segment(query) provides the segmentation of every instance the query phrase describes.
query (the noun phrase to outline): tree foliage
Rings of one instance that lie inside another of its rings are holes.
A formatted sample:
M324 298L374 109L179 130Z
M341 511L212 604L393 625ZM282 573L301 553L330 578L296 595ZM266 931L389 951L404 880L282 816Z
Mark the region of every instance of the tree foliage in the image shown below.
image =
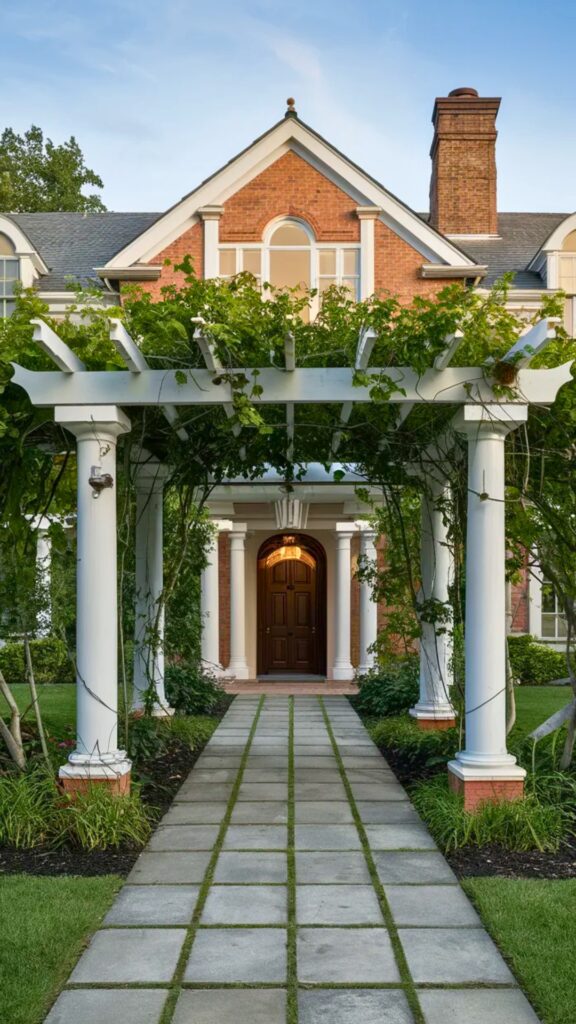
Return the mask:
M62 144L54 144L51 139L45 138L41 128L33 125L21 135L10 128L5 128L0 137L0 212L46 212L55 211L100 212L106 210L100 197L95 191L85 195L86 187L103 188L103 183L99 175L86 166L83 153L74 135Z

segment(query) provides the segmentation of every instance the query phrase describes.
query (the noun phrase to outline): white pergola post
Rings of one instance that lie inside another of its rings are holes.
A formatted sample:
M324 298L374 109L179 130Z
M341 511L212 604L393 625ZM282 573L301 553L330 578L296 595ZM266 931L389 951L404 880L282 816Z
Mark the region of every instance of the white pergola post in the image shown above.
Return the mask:
M443 499L449 497L449 484L428 478L427 483L427 492L422 495L421 520L421 584L420 597L423 602L434 601L441 603L446 611L446 617L436 624L425 620L421 620L420 655L420 690L419 701L409 712L425 730L449 728L455 724L456 714L450 698L450 689L453 682L452 661L452 638L453 616L449 603L449 589L453 579L453 556L449 544L447 523L441 506Z
M117 745L118 701L117 641L118 617L117 586L116 446L118 435L130 431L130 422L122 410L113 405L56 407L54 420L76 435L77 442L77 747L59 773L64 787L72 790L83 789L91 780L106 781L118 792L127 792L130 784L131 763Z
M335 613L334 661L331 676L333 680L352 680L354 676L354 670L351 661L351 539L357 528L353 523L337 523L335 532L336 546Z
M370 649L376 643L378 632L377 616L378 612L378 603L373 599L372 586L367 580L360 580L360 657L358 671L360 675L370 672L377 665L377 657L375 651ZM376 564L376 533L369 523L360 520L357 524L360 534L360 554L364 563Z
M219 555L218 550L219 532L233 530L233 523L229 520L213 520L212 524L215 531L211 536L206 549L206 563L201 573L201 657L202 667L205 672L216 677L221 677L226 674L220 662L219 598Z
M527 420L527 406L464 406L458 427L468 438L468 500L467 523L465 651L466 663L466 745L448 765L450 782L453 789L464 794L465 808L472 809L483 799L511 798L522 796L525 773L506 749L506 648L505 555L505 439L508 432Z
M230 660L227 670L227 675L232 675L239 679L247 679L250 675L246 657L246 630L245 597L246 586L245 571L245 547L247 528L246 524L238 523L233 523L233 528L230 532Z
M163 601L163 489L169 471L167 467L151 459L135 466L134 477L136 496L134 664L132 710L139 712L145 708L147 692L156 691L150 702L151 713L156 717L166 717L174 711L169 707L164 688L164 629L165 621Z

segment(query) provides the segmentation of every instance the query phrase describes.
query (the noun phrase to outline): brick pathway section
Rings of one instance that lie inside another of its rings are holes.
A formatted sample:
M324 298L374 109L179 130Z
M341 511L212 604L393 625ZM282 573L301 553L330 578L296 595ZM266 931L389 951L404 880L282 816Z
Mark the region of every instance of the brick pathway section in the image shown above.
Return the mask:
M537 1018L402 789L345 697L238 696L183 786L48 1016L46 1024L97 1024L114 1017L128 1024L358 1024L538 1024Z

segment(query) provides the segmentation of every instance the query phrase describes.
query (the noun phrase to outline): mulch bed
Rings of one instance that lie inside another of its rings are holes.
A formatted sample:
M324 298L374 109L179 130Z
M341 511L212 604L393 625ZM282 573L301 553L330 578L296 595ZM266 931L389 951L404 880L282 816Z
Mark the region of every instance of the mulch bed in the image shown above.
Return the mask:
M561 879L576 878L576 840L555 853L546 853L538 851L530 851L521 853L509 851L495 844L479 848L471 847L460 849L445 856L458 877L483 877L492 876L512 878L520 878Z
M0 845L0 874L65 875L92 876L115 874L125 877L130 871L140 852L141 847L125 846L115 849L86 851L81 849L65 847L38 846L32 849L20 849ZM176 793L199 757L203 748L193 750L181 745L162 756L158 756L141 766L138 773L134 772L133 778L141 784L143 801L154 810L155 817L159 820L171 804ZM226 702L221 710L223 714L230 702Z

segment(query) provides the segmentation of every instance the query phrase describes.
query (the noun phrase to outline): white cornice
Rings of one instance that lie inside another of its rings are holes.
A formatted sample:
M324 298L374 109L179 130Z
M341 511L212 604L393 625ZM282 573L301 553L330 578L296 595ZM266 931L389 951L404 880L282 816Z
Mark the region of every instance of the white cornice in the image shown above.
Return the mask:
M202 208L224 204L227 199L287 152L293 151L327 176L349 195L358 206L377 206L381 208L380 219L421 253L430 262L444 263L448 267L475 267L475 263L446 238L440 234L360 169L295 118L287 118L182 200L115 256L103 269L107 271L150 260L197 222Z

